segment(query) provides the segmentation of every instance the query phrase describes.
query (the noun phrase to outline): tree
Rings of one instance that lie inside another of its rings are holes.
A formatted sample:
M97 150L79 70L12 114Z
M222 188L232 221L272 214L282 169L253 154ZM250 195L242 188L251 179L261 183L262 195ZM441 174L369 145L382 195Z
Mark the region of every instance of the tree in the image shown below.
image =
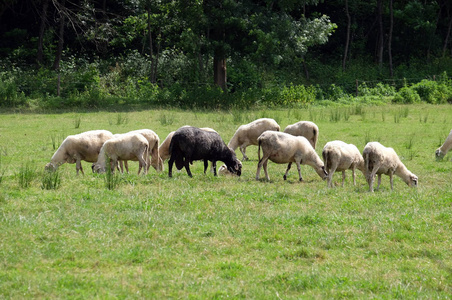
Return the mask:
M58 11L59 17L59 21L58 40L58 44L55 57L54 63L52 68L55 70L59 70L61 58L62 58L62 55L64 43L64 32L66 15L65 8L66 10L65 4L66 0L61 0L61 4L55 1L56 7Z
M347 29L345 46L343 59L342 66L343 71L345 71L348 52L350 42L351 28L351 18L348 5L348 0L345 0L345 8L347 19Z
M280 2L268 1L258 1L246 0L239 2L227 0L206 0L201 3L200 15L190 16L185 20L185 30L194 30L201 40L205 42L207 50L213 58L213 76L215 84L225 90L227 89L227 60L239 55L242 58L246 57L260 64L279 64L282 60L292 59L296 56L304 55L308 47L318 44L325 43L335 27L326 16L319 16L309 19L304 16L301 9L310 4L317 4L318 0L296 0ZM185 6L180 8L196 6L197 1L182 0Z

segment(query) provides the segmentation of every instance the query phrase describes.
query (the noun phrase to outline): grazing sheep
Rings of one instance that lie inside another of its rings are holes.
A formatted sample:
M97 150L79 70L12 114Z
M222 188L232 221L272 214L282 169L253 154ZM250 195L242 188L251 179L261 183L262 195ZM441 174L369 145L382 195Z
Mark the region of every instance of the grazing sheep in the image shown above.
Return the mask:
M250 145L258 145L258 137L264 132L269 130L274 131L280 131L280 127L275 120L268 118L262 118L254 121L248 124L242 125L238 128L228 144L228 147L235 151L239 146L241 152L243 155L243 161L248 160L248 157L246 155L246 147Z
M237 159L235 154L224 142L218 133L214 132L210 132L194 127L182 127L175 132L171 140L170 147L171 156L168 163L169 167L169 177L172 177L172 168L174 161L176 164L176 169L181 170L184 165L188 175L192 177L189 164L196 160L204 160L204 173L206 172L208 165L208 161L211 161L214 169L214 175L217 176L216 167L216 162L221 161L225 163L229 171L240 176L242 166L241 162Z
M313 147L315 150L319 134L319 130L318 126L314 123L309 121L300 121L294 124L290 125L288 125L284 130L284 132L295 136L302 136L306 137Z
M258 180L261 169L263 165L267 181L270 180L267 170L267 164L269 159L274 162L280 164L288 163L288 166L283 178L286 180L288 172L294 161L297 165L299 176L299 180L302 181L301 170L301 164L312 166L321 178L325 179L328 174L325 170L324 165L320 158L315 151L312 146L306 138L302 136L294 136L283 132L267 131L258 136L258 151L259 161L256 176L256 180ZM260 150L261 146L263 154L262 159L260 159Z
M125 161L130 160L135 161L139 161L139 167L138 174L140 174L142 168L145 175L147 172L147 164L146 159L148 156L148 151L149 145L147 139L142 134L136 133L128 133L119 135L105 142L100 151L98 159L92 166L93 172L102 173L106 171L107 159L110 159L110 166L112 173L117 165L118 161Z
M76 169L77 175L80 170L83 175L84 173L81 163L82 160L89 162L96 162L101 148L104 142L112 138L113 134L106 130L93 130L74 135L69 135L62 143L52 157L50 162L45 167L45 169L55 171L61 165L65 163L76 163Z
M169 148L171 141L172 138L175 132L176 131L171 131L165 139L160 145L159 150L159 154L162 161L165 161L170 158L170 153ZM199 128L206 131L215 132L216 132L214 129L206 127L202 128ZM184 126L183 126L180 128L187 127L191 127L187 125Z
M327 184L328 187L333 187L332 179L335 171L342 171L342 186L344 186L345 176L346 178L345 171L350 169L352 170L353 184L356 185L355 174L355 169L359 169L365 176L365 171L364 162L363 158L360 152L356 146L352 144L347 144L341 141L331 141L326 144L323 149L322 154L323 159L325 166L326 172L328 173Z
M442 160L444 157L452 147L452 129L442 146L437 149L435 153L437 160Z
M369 142L365 147L363 151L363 157L365 162L366 178L369 185L369 190L373 193L373 184L376 174L378 174L378 184L377 189L379 189L382 174L389 175L390 178L391 190L393 190L393 175L396 175L403 179L407 185L417 187L418 177L409 171L400 160L393 148L388 148L377 142Z
M151 165L156 171L163 171L163 161L160 157L159 154L159 143L160 141L158 135L153 131L149 129L139 129L141 130L136 130L128 132L129 133L138 133L144 136L148 142L148 146L149 156L148 155L146 159L147 161L147 169L148 171Z

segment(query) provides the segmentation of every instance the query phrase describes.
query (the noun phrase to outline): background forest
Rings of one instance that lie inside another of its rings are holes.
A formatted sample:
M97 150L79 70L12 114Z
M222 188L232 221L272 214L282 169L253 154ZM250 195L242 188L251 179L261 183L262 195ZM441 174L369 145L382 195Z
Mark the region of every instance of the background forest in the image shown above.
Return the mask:
M412 103L424 101L430 103L445 103L452 100L452 85L449 76L452 72L452 2L448 0L369 0L330 0L241 1L223 0L154 0L5 0L0 3L0 107L35 107L46 108L128 106L133 105L214 108L247 107L255 105L300 107L315 103L323 104L342 103Z

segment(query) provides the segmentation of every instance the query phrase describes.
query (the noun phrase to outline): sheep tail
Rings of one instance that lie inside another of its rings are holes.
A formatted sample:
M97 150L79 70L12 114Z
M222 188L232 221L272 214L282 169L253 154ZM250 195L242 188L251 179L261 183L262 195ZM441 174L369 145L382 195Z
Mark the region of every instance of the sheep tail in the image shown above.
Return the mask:
M313 132L313 136L314 150L315 148L318 137L318 132L314 127Z
M322 154L324 162L325 169L326 168L328 167L328 158L329 154L328 151L323 151Z
M260 138L259 140L258 138L258 161L259 163L261 159L260 156L261 142Z

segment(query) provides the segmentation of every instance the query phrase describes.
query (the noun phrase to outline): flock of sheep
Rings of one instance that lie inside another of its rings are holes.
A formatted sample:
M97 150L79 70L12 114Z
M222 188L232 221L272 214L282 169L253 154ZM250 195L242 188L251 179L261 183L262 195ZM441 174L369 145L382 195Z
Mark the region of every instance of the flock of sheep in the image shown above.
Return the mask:
M242 163L237 159L235 151L238 147L243 155L243 160L247 160L246 147L253 145L258 146L258 160L256 180L259 180L260 172L263 166L266 178L270 180L267 169L268 160L280 164L288 164L284 177L284 181L293 162L297 165L299 180L302 181L301 165L310 165L322 179L327 179L327 187L333 187L332 178L336 171L342 171L342 186L344 183L346 170L352 170L353 181L355 185L355 169L359 170L363 173L372 192L375 178L378 174L377 190L380 186L382 174L389 175L391 187L393 190L393 175L397 176L410 186L417 186L418 177L407 169L393 149L385 147L377 142L370 142L365 146L362 155L355 145L345 143L341 141L330 141L324 147L322 153L323 162L315 150L319 134L318 126L312 122L302 121L286 127L284 132L280 132L280 127L274 119L262 118L239 127L227 145L216 131L210 128L200 128L184 126L170 133L161 144L158 136L154 131L147 129L133 131L123 134L114 134L105 130L95 130L68 136L62 143L46 166L46 170L55 170L64 163L76 163L76 173L83 172L81 161L92 162L92 172L103 173L109 167L113 173L116 168L123 172L123 165L128 173L127 161L139 161L138 175L142 170L146 175L150 166L159 171L163 171L163 162L168 159L168 174L171 178L173 163L179 171L184 167L191 178L190 164L197 160L204 160L204 174L210 160L213 173L217 176L216 161L224 162L217 173L241 175ZM441 160L452 147L452 129L444 144L436 150L436 157Z

